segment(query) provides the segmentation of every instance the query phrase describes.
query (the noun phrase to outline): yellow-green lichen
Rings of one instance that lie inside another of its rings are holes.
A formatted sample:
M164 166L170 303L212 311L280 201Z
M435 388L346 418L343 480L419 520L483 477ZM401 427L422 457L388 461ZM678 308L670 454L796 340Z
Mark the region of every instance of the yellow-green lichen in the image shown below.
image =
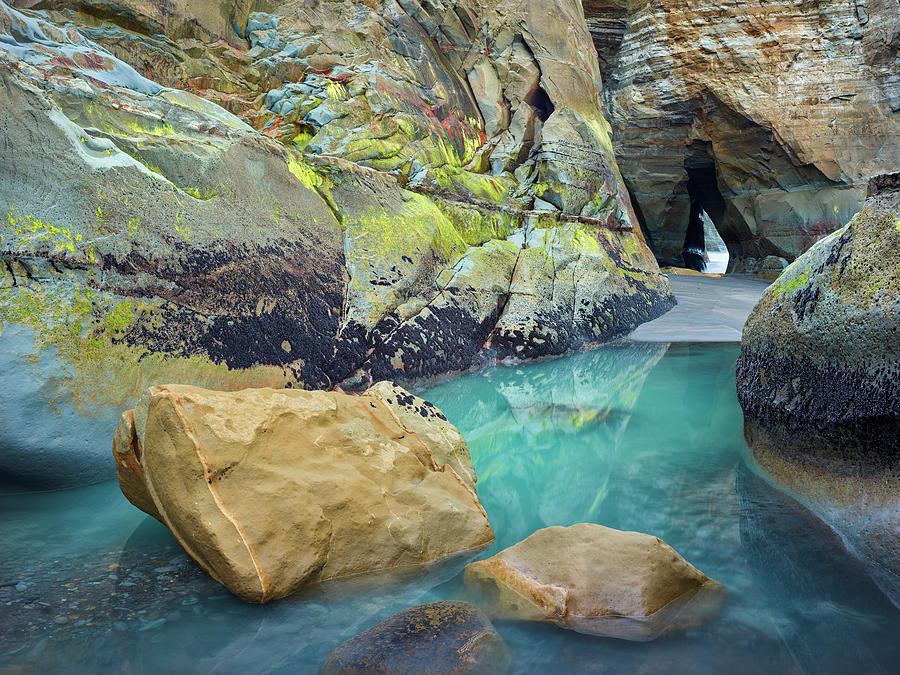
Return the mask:
M133 132L139 134L143 134L157 136L172 136L179 134L168 122L157 121L147 124L142 123L136 120L133 120L127 123L127 128Z
M789 266L772 287L772 292L776 298L783 293L789 293L806 284L809 279L811 270L807 269L789 279L785 273L791 268Z
M296 146L297 149L302 150L306 147L314 136L315 135L307 131L299 131L292 140L293 145Z
M635 237L633 233L621 237L619 239L625 249L633 260L640 257L640 253L636 237Z
M105 318L105 329L111 336L120 337L130 328L134 325L139 315L145 312L149 313L149 306L145 303L139 304L129 299L118 303L113 306Z
M218 189L211 189L206 191L202 191L198 188L194 187L190 187L183 190L190 196L198 200L208 201L218 195Z
M329 179L319 173L305 162L301 154L294 152L290 152L287 161L289 170L300 182L305 187L309 189L328 189L331 185Z
M377 159L382 160L395 158L407 145L407 141L402 138L391 137L386 139L376 138L356 138L348 142L345 146L343 154L349 161L358 162Z
M447 166L453 168L461 168L470 162L482 145L481 138L475 134L461 134L461 152L454 143L437 134L430 134L422 139L423 143L420 160L423 164L435 167Z
M190 229L187 224L182 221L179 213L176 213L175 216L174 228L178 234L182 236L186 241L191 242L191 233Z
M85 319L90 315L96 294L90 289L76 289L72 291L58 287L49 291L29 289L18 287L0 288L0 329L10 324L19 324L27 326L35 331L35 344L39 350L51 344L64 344L82 334Z
M611 159L614 155L611 137L612 133L611 127L607 120L599 113L595 115L582 116L588 124L592 131L595 137L599 142L601 146L607 153Z
M337 101L342 101L348 98L347 88L338 82L330 81L326 87L326 93L329 99Z
M465 204L438 199L434 202L456 229L465 243L470 246L476 246L493 239L506 239L519 224L513 215L500 211L486 211Z
M473 173L462 169L451 167L434 168L430 173L434 181L441 189L454 194L459 194L495 204L500 204L504 202L512 185L512 181L486 175Z
M361 259L377 258L383 261L396 260L404 256L413 258L421 254L422 250L430 249L445 261L454 260L466 250L467 246L457 229L432 201L423 195L407 192L408 199L398 211L390 212L373 209L358 217L343 219L342 227L355 252Z
M229 370L226 365L214 363L202 356L182 357L164 353L152 353L140 346L126 344L121 340L130 328L139 322L151 328L156 327L161 319L157 306L149 301L101 297L91 290L67 283L37 288L0 288L0 331L12 325L26 326L34 332L34 352L25 356L25 363L37 363L46 348L52 346L59 365L58 373L41 392L52 406L63 402L70 403L88 415L95 415L97 405L109 405L120 408L132 406L146 387L161 382L187 382L207 388L226 390L263 386L282 387L289 381L280 368L262 366L244 370Z
M64 226L45 221L28 214L20 215L17 209L13 208L8 213L5 223L8 229L17 241L15 245L22 249L27 247L30 242L49 242L56 250L66 251L74 255L76 251L76 245L82 241L82 235Z
M302 185L308 189L314 190L325 203L334 215L336 222L340 222L339 210L332 197L331 192L333 184L330 178L307 164L302 154L295 150L289 150L287 164L289 170ZM302 219L299 213L294 217L298 220Z
M593 233L587 231L584 227L578 226L575 230L573 237L573 243L578 250L587 254L596 256L601 254L601 248L599 243Z

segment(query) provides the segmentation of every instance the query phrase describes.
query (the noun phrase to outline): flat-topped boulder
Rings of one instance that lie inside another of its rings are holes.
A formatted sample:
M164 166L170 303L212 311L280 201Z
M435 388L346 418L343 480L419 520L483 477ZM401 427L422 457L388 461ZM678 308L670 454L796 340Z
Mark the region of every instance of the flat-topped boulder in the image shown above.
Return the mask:
M539 530L522 541L490 558L469 564L465 572L465 584L482 597L489 616L502 619L544 621L583 633L640 641L649 641L666 632L695 625L716 612L721 604L722 586L695 568L662 540L649 534L621 531L595 524L580 523L568 527L554 526Z
M220 392L182 385L155 386L147 390L136 409L124 412L115 434L113 449L121 490L134 505L163 522L187 552L206 571L244 601L263 602L289 595L310 582L384 569L427 563L487 545L494 536L474 488L475 476L465 442L435 407L395 386L383 382L361 396L319 391L260 389Z

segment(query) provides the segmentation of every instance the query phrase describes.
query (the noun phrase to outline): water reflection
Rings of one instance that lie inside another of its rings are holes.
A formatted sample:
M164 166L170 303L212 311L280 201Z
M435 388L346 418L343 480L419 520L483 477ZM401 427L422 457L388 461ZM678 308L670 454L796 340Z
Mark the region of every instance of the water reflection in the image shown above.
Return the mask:
M664 673L788 673L891 669L900 659L897 614L835 535L806 510L745 467L751 461L743 438L743 418L734 390L735 345L653 345L622 342L594 352L520 366L498 366L441 383L421 393L441 408L467 438L479 478L478 490L498 539L481 557L515 543L543 526L588 521L656 534L729 591L722 614L702 626L649 643L631 643L580 635L547 625L498 623L496 628L513 649L516 673L596 672ZM192 564L163 526L130 506L112 483L65 492L0 497L0 663L45 672L314 672L334 646L406 607L431 600L467 599L459 574L465 559L397 577L384 575L323 583L289 599L262 606L242 604Z
M512 544L543 526L596 520L609 494L615 472L620 465L621 438L634 411L644 380L665 353L668 345L621 343L597 351L520 367L497 367L464 379L447 381L428 393L460 429L467 441L477 469L479 493L497 535L495 550ZM478 395L473 397L473 378Z
M871 577L900 609L900 455L897 438L882 438L878 444L871 439L858 440L853 438L836 439L813 428L794 430L748 418L745 422L745 434L754 459L767 475L790 491L823 520L840 533L854 552L864 561Z
M900 614L873 582L862 563L846 549L839 536L794 499L777 490L742 463L736 474L735 488L741 503L741 540L753 577L777 610L775 617L779 633L804 673L890 672L895 667L896 648L895 637L900 621Z

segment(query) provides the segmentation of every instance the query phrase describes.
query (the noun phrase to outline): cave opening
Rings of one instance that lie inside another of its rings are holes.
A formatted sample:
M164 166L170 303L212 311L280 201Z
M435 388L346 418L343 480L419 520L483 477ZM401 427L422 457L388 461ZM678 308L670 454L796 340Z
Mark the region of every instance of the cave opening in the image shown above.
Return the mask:
M707 153L688 155L684 165L688 177L687 186L690 207L682 254L685 266L700 272L715 273L724 273L728 267L729 253L719 229L726 210L726 203L718 188L715 162Z
M555 110L555 106L547 93L542 87L538 86L526 99L526 102L534 108L537 115L541 122L546 122Z

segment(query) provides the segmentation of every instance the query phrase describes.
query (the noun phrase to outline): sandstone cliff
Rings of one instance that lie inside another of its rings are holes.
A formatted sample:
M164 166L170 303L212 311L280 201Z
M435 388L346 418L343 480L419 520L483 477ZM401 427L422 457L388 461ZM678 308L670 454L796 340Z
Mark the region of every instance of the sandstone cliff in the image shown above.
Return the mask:
M766 255L793 259L820 238L838 228L863 206L867 179L900 166L900 5L894 0L825 0L816 3L786 2L584 0L584 10L600 59L604 98L614 132L615 155L651 238L651 245L660 260L679 263L691 197L699 198L719 229L732 255L732 269L753 271Z

